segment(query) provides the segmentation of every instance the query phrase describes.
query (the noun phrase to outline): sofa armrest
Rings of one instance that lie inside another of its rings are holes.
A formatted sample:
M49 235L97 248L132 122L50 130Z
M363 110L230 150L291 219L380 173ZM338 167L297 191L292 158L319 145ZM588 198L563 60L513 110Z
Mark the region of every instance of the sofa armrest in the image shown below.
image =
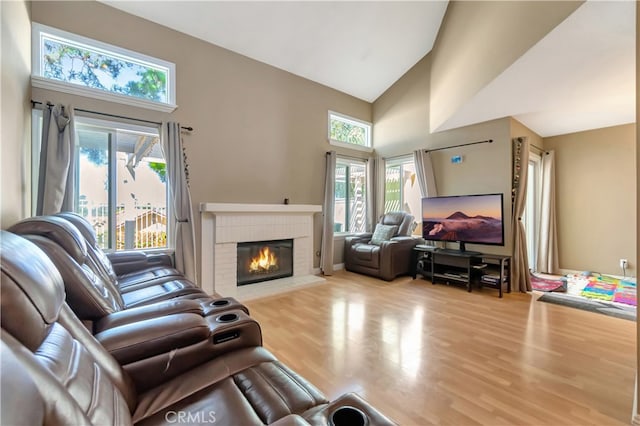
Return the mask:
M212 349L211 356L213 357L242 348L258 346L262 346L262 334L260 324L241 310L231 310L223 312L218 315L212 315L205 317L211 336Z
M379 274L380 278L390 281L399 275L408 273L410 270L410 262L412 249L418 244L420 240L410 237L395 237L388 241L383 241L380 245L380 261Z
M200 316L204 316L204 311L200 302L195 300L185 299L172 299L147 305L131 308L121 311L115 312L105 316L94 323L94 334L100 333L112 328L153 318L158 318L173 314L184 313L196 314Z
M410 236L397 236L390 239L390 241L392 241L397 242L403 244L411 245L412 247L420 243L421 240L419 238L415 238Z
M115 274L119 276L153 267L163 266L168 267L173 267L173 259L171 254L167 253L146 253L142 251L120 251L118 252L108 253L107 256L113 267Z
M358 233L360 234L356 234L349 236L345 237L345 247L351 247L356 244L359 243L368 243L371 239L373 234L371 233Z
M210 335L210 328L202 316L189 313L181 313L158 318L149 319L112 328L95 335L96 339L108 350L121 365L127 364L157 355L170 352L176 349L185 347L208 339Z
M329 403L316 406L302 413L302 417L311 424L325 425L358 424L382 426L396 426L396 423L379 411L365 400L355 393L348 393ZM352 410L356 412L342 419L352 419L344 423L338 422L340 416L336 414L340 410L345 408L350 411ZM355 421L357 415L364 415L360 422Z

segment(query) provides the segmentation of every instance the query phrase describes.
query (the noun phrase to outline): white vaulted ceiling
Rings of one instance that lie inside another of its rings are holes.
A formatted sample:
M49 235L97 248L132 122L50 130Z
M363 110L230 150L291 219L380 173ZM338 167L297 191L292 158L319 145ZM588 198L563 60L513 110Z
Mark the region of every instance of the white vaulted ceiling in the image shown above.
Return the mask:
M436 130L444 130L507 116L512 116L543 137L635 122L635 2L588 1L543 38L495 79L481 90Z
M447 6L448 1L408 2L375 2L285 1L281 2L205 1L103 1L108 5L193 36L367 101L372 102L431 50Z
M249 2L237 1L120 1L106 0L106 4L354 96L371 103L432 49L447 6L447 1L332 2L328 1ZM635 122L635 1L588 1L473 97L434 131L444 130L512 115L541 136L548 136Z

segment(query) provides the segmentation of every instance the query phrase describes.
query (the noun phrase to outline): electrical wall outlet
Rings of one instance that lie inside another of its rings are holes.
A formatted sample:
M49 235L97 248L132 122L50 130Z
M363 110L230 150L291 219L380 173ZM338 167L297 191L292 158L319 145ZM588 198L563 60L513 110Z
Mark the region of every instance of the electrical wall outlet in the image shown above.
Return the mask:
M628 264L627 259L621 259L619 260L620 268L625 269L626 269Z

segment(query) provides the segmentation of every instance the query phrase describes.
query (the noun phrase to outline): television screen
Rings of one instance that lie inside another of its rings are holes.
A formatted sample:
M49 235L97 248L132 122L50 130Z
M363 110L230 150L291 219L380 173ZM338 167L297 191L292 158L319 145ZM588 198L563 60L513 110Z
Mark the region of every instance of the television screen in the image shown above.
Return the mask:
M422 212L423 236L425 240L498 245L504 245L503 208L503 193L489 194L458 196L426 197L422 199ZM462 243L460 249L465 250Z

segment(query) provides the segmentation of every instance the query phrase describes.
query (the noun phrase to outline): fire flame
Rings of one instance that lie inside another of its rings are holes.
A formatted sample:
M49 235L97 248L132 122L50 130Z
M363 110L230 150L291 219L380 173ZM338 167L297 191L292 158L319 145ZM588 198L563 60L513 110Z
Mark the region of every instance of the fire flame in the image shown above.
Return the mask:
M277 258L273 252L269 250L269 247L263 247L260 251L259 255L252 258L250 264L249 268L250 272L256 273L273 271L278 269L278 265Z

